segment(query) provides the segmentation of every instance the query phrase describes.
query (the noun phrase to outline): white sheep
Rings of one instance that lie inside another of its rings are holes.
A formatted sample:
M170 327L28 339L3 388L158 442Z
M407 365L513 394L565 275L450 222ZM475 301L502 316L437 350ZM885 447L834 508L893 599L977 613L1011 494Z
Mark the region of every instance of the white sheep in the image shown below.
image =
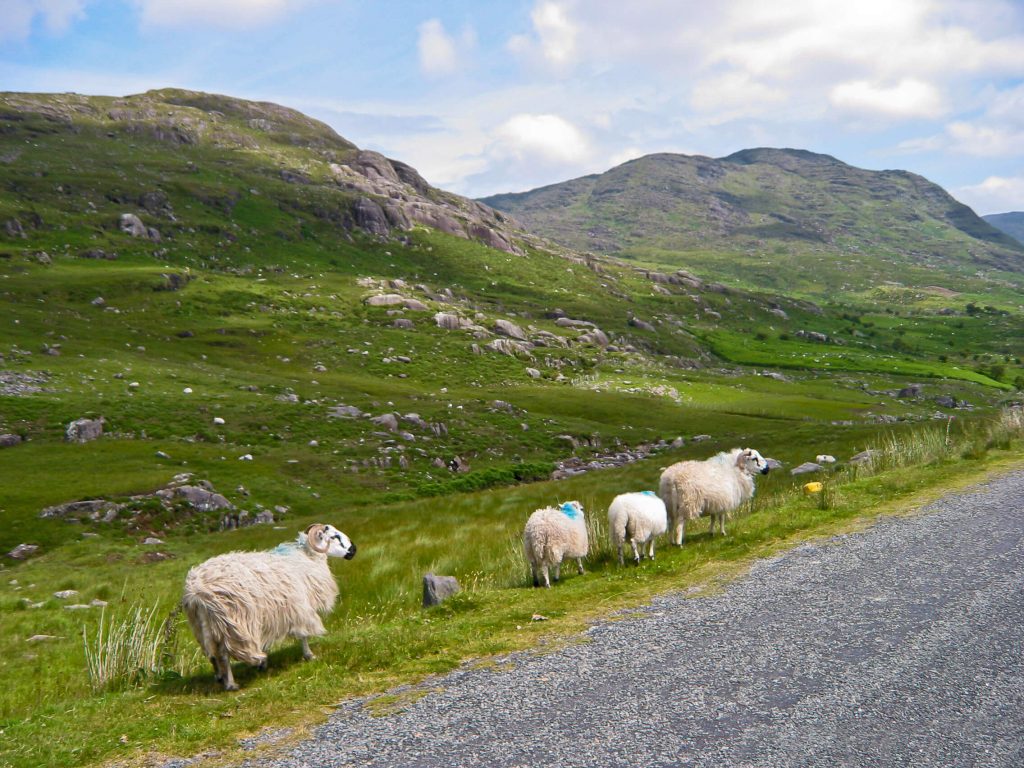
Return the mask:
M683 461L668 467L660 476L659 495L666 505L673 543L682 546L686 522L708 513L711 517L711 534L714 535L716 519L725 536L725 519L735 509L755 495L754 474L768 474L769 467L766 461L756 450L737 448L702 461Z
M554 581L559 581L561 561L565 558L576 558L579 575L584 573L582 558L587 555L589 548L588 533L582 505L577 501L567 501L556 508L550 507L539 509L532 513L526 524L523 536L524 552L531 569L534 587L540 586L539 574L543 575L544 587L550 587L549 568L554 568Z
M330 525L313 524L293 542L281 544L273 550L258 552L232 552L214 557L192 568L186 578L182 605L197 641L213 665L216 678L228 690L237 690L230 664L231 657L265 670L268 647L290 635L301 641L303 657L308 660L314 658L307 637L323 635L325 631L320 615L332 611L338 595L338 588L328 563L328 556L352 559L357 549L345 534Z
M649 542L648 558L654 560L655 537L665 533L667 529L667 516L665 503L653 491L644 491L621 494L615 497L608 509L609 531L612 545L617 547L619 565L624 565L623 546L627 539L631 542L634 562L638 564L642 557L643 545Z

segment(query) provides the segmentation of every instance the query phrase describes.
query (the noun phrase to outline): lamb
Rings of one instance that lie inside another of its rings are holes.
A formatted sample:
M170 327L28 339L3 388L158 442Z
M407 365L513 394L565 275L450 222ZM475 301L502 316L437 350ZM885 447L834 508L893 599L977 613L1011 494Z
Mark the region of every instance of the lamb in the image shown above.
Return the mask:
M708 513L711 517L711 535L714 535L716 518L723 535L725 535L725 519L735 509L755 494L754 475L768 473L769 467L766 461L756 450L737 448L702 461L683 461L670 466L660 476L659 495L666 505L673 542L679 547L683 543L686 521Z
M667 516L665 503L652 490L621 494L615 497L608 509L609 531L612 545L617 547L619 564L624 565L623 547L625 540L629 539L632 545L634 562L638 564L642 558L643 544L649 542L648 558L654 560L655 537L665 533L667 529Z
M315 658L308 644L308 637L323 635L325 631L320 615L332 611L338 595L338 588L328 563L328 556L352 559L357 549L346 535L329 524L313 524L295 540L264 552L232 552L214 557L192 568L186 578L182 606L198 643L213 665L216 679L227 690L237 690L230 664L231 657L262 669L266 669L268 647L290 635L301 641L303 657L307 660Z
M549 568L554 568L554 581L559 581L561 561L567 557L576 559L579 575L584 573L582 558L586 556L589 549L588 532L582 506L578 501L569 501L561 504L558 508L550 507L539 509L532 513L526 524L523 536L524 552L531 569L534 587L540 587L539 573L543 575L544 586L550 589Z

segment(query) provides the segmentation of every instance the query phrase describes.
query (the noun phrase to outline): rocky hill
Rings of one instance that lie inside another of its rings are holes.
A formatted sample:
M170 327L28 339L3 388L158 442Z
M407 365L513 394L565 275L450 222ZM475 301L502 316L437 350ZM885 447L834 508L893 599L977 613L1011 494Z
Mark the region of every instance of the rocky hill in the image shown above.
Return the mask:
M578 249L715 271L739 282L798 289L819 295L861 291L892 281L913 285L937 284L956 290L980 271L1024 274L1024 246L989 224L932 182L906 171L870 171L852 167L830 156L792 149L751 149L719 159L671 154L648 155L600 173L526 192L485 197L483 202L513 215L535 231Z
M229 212L254 193L251 188L232 187L230 178L222 179L222 190L202 189L211 169L197 166L195 162L161 163L158 176L149 162L154 141L171 157L175 147L191 147L217 156L216 164L239 182L247 171L274 187L291 186L310 189L286 194L296 206L349 230L357 228L377 237L423 225L509 252L520 252L515 240L526 236L508 216L479 203L429 186L416 170L406 164L360 148L335 133L329 126L280 105L170 88L122 98L56 94L0 93L0 124L6 133L49 138L46 156L39 152L40 144L30 142L6 147L0 161L9 175L29 166L39 182L25 182L0 200L0 221L8 238L19 239L27 229L64 223L86 209L98 212L111 203L135 205L173 230L174 209L168 207L167 184L195 189L197 201ZM99 163L134 164L138 178L125 177L119 189L98 188L84 178ZM64 162L76 181L74 185L48 183ZM68 152L52 145L55 136ZM99 146L74 152L93 142ZM59 185L56 199L50 194Z

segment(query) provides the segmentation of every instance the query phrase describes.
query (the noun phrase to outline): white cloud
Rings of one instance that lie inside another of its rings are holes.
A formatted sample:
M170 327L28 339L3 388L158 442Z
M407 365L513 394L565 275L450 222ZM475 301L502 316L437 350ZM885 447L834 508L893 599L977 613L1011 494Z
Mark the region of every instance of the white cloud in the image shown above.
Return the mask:
M955 190L955 196L982 215L1015 211L1024 211L1024 173L1010 177L991 176L979 184L961 187Z
M231 27L250 27L266 23L282 16L286 13L307 4L311 0L133 0L139 10L143 26L178 26L199 22Z
M7 40L25 40L31 33L33 24L39 19L47 31L52 34L62 34L74 22L85 17L86 0L5 0L0 17L0 42Z
M706 113L711 112L716 113L718 121L762 114L767 107L785 102L788 96L784 90L755 80L745 73L739 72L731 72L698 82L694 87L691 95L690 104L699 112Z
M531 13L531 20L535 37L519 34L510 37L506 47L512 53L529 58L538 56L555 69L563 69L574 63L578 52L577 45L578 27L570 18L566 8L568 4L544 0L535 5Z
M446 32L440 20L436 19L430 19L419 26L418 50L420 65L424 73L430 75L445 75L456 71L458 64L458 58L454 41Z
M951 149L966 154L985 157L1019 156L1024 150L1024 130L992 125L978 124L962 121L958 121L947 126L947 133L951 141Z
M573 124L558 116L549 114L519 114L506 121L496 130L497 152L521 160L535 159L544 162L558 164L570 164L583 162L589 157L590 151L587 139Z
M895 118L937 118L946 112L947 107L941 94L935 86L920 80L907 78L892 86L886 86L864 80L845 82L834 86L829 93L829 101L841 111L853 113L866 113Z
M448 33L439 19L431 19L419 25L418 50L421 71L428 76L442 76L456 73L462 68L463 60L476 44L476 37L472 27L466 27L458 39Z

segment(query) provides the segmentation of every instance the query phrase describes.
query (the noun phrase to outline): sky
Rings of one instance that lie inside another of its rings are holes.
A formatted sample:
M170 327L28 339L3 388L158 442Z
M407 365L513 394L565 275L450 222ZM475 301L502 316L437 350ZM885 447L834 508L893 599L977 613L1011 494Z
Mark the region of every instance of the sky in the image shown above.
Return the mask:
M751 147L791 147L826 153L859 168L910 170L939 184L980 214L1024 210L1024 0L535 0L369 1L341 0L0 0L0 90L125 95L163 87L178 87L279 103L321 119L353 143L415 166L432 185L471 197L521 191L604 170L647 153L672 152L720 157Z

